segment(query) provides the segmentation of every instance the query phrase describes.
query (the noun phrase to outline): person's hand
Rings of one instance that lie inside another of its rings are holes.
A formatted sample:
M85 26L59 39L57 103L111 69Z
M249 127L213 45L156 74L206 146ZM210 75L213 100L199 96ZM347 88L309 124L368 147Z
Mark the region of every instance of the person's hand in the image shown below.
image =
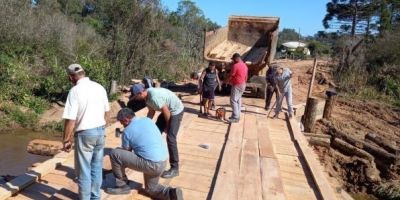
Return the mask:
M220 84L218 87L219 91L220 92L221 92L222 88Z
M63 141L63 151L68 152L70 152L72 148L72 144L71 140L65 140L67 141Z
M197 94L201 94L202 92L202 88L199 88L197 92L199 93Z

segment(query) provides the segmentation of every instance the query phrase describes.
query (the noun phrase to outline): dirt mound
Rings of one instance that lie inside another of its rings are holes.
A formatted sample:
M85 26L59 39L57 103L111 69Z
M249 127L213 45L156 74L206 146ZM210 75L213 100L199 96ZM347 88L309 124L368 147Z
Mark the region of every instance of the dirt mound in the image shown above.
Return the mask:
M349 191L355 193L359 192L376 194L377 188L382 184L400 179L400 164L395 160L391 162L375 153L381 153L399 159L398 153L389 151L380 143L384 143L394 148L398 149L400 144L400 110L382 103L344 98L338 98L336 106L333 112L332 120L328 123L324 121L317 122L316 127L316 132L322 134L329 134L333 135L331 142L331 148L315 147L315 150L319 155L321 161L330 175L337 178L340 183ZM342 138L349 151L334 147L335 136L332 132L332 126L334 131L338 131L348 137L348 140ZM380 139L374 142L367 137L371 135L375 136ZM374 148L371 153L369 148ZM366 155L364 157L359 155Z

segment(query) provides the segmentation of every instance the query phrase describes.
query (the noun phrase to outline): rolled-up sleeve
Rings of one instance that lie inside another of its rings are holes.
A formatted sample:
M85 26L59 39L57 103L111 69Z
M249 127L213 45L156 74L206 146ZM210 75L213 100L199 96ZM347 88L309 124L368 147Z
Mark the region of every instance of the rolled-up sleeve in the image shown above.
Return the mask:
M78 104L78 100L76 95L74 91L72 90L71 90L68 95L64 110L62 118L65 119L76 120L78 112L79 105Z

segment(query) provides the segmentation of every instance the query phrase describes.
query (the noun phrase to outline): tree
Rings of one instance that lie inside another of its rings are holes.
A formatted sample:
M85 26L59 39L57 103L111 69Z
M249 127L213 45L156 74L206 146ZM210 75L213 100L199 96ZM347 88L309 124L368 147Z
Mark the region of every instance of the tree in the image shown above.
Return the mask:
M372 17L376 15L376 11L379 7L379 3L375 0L333 0L327 4L327 13L323 20L323 24L326 29L332 29L339 30L342 32L349 32L353 38L357 33L365 33L369 34L372 24L376 22Z
M294 41L299 41L299 40L301 36L297 33L295 29L291 29L285 28L279 33L278 44L279 45L280 45L285 42Z

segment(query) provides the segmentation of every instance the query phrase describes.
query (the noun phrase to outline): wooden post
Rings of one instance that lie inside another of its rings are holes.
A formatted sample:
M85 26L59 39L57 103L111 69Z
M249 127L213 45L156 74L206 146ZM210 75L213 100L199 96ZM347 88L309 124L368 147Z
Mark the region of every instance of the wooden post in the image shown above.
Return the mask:
M111 95L116 93L117 91L117 81L113 80L112 79L110 93Z
M318 59L314 58L314 62L313 66L312 75L309 86L307 98L311 98L310 97L312 94L313 83L315 78L316 68L317 64L317 60Z
M313 132L313 131L315 124L317 112L318 100L319 99L311 97L307 99L307 106L304 115L304 128L305 132Z
M337 95L336 94L332 94L327 96L329 97L326 99L326 101L323 113L323 118L329 120L330 120L332 112L333 109L337 98Z

